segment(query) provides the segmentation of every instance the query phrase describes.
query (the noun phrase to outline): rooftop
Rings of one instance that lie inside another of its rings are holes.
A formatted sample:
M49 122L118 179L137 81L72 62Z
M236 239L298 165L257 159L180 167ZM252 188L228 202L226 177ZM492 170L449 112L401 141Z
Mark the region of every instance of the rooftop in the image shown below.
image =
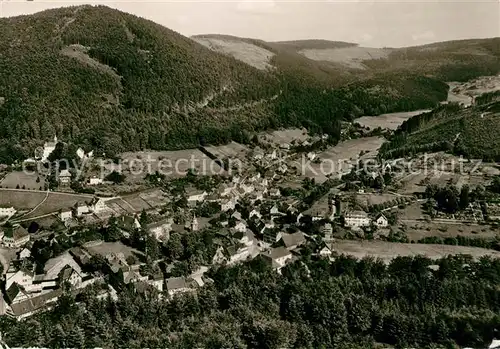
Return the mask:
M267 256L274 260L275 259L281 258L286 256L291 255L291 253L287 248L283 247L278 247L272 249L266 253Z
M285 247L289 248L293 246L298 246L303 244L306 240L305 235L301 232L295 232L297 233L289 234L284 234L282 235L282 239L285 245Z
M366 212L362 211L351 211L346 214L346 217L355 218L368 218L368 214Z
M167 290L173 290L185 288L187 287L186 281L184 277L173 277L175 278L170 278L166 280Z
M24 237L29 235L28 231L24 228L21 226L15 226L17 227L7 228L5 231L5 236L8 237L15 239L13 240L18 240L23 238Z

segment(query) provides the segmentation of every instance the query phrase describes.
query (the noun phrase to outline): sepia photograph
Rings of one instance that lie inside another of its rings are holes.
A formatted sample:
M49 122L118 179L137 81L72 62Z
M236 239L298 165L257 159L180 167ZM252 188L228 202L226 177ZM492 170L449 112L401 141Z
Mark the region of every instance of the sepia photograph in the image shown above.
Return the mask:
M0 0L0 348L74 348L411 349L500 349L500 0Z

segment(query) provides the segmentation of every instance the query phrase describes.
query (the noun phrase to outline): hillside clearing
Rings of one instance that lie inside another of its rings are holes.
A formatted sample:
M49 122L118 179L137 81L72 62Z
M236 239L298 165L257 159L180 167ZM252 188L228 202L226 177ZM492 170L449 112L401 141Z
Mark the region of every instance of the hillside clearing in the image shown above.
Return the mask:
M326 61L344 64L347 67L355 69L368 69L363 63L364 60L387 59L391 51L390 49L363 47L355 46L357 47L349 47L329 49L308 49L300 51L301 54L310 59L317 61Z
M270 62L274 54L274 53L256 45L239 40L205 37L192 37L192 39L216 52L219 52L233 57L258 69L263 70L274 69Z
M479 258L483 256L490 256L496 258L500 258L500 252L481 248L445 245L423 244L395 243L376 241L362 241L338 240L332 246L333 250L341 254L351 255L357 258L372 257L381 259L387 263L396 257L401 256L409 257L412 256L423 255L431 259L439 259L450 255L465 254L470 255L475 258Z
M353 120L353 123L358 123L364 127L369 127L370 129L374 129L380 127L384 129L396 130L403 122L414 116L423 113L431 111L429 110L416 110L418 111L407 112L391 113L383 114L376 116L363 116L359 118Z

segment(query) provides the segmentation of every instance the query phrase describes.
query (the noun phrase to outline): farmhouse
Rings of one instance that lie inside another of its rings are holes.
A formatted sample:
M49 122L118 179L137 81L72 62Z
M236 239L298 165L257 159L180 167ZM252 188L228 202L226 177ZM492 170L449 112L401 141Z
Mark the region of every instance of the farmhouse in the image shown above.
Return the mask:
M231 199L225 199L221 201L221 211L226 212L226 211L234 209L236 205L236 199L235 201L232 197Z
M3 244L7 247L12 248L18 248L24 245L28 242L30 238L29 234L27 230L21 226L18 226L5 229L3 240Z
M366 212L362 211L351 211L345 215L345 224L347 227L356 228L365 227L370 225L371 221Z

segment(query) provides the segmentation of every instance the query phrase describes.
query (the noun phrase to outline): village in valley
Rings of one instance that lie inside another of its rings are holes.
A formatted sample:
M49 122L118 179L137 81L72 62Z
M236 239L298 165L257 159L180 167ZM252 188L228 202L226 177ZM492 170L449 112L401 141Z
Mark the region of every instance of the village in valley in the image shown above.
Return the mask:
M51 156L62 141L47 142L39 156L24 163L33 171L28 174L17 166L4 167L0 178L1 260L5 280L0 313L20 320L52 307L65 291L77 296L86 288L99 298L116 298L121 288L128 288L157 297L168 299L179 293L193 292L211 282L210 269L258 258L280 273L285 264L304 257L333 259L342 253L360 257L373 256L389 262L394 256L411 256L423 254L431 258L439 258L449 254L500 255L498 241L500 172L495 164L478 164L443 153L436 153L412 159L413 172L407 173L404 162L380 163L376 158L384 130L349 124L343 133L344 140L335 146L329 144L328 137L309 136L306 130L283 130L259 135L248 145L233 143L223 146L202 146L198 149L168 152L143 152L122 155L119 160L128 159L118 170L114 165L118 161L95 157L92 150L77 149L76 166L44 168L39 165L56 160ZM162 159L197 159L183 164L179 173L164 174L158 164ZM137 167L145 157L152 163L147 172L137 171Z

